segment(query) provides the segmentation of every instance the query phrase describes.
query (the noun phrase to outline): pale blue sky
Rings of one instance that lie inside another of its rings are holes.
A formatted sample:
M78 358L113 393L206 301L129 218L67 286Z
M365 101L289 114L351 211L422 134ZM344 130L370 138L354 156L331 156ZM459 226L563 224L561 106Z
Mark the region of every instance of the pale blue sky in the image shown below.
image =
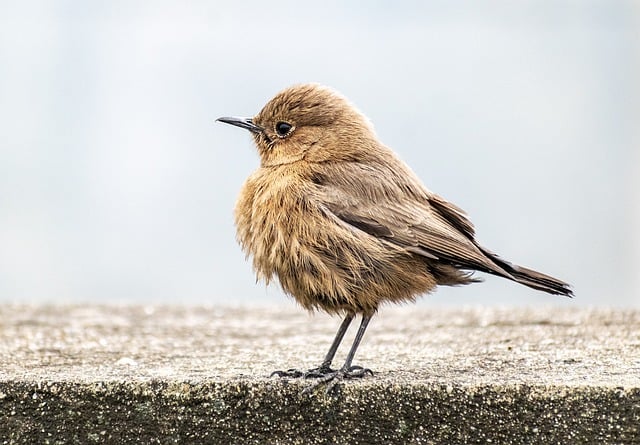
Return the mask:
M241 183L259 162L247 133L212 122L221 115L252 115L279 90L293 83L317 81L337 88L371 118L381 139L408 162L428 187L468 211L482 243L505 258L565 279L575 285L576 299L570 303L490 276L486 283L462 288L444 288L422 300L430 304L519 304L640 305L640 88L640 1L576 1L470 2L428 1L362 5L348 2L155 2L28 1L0 3L0 295L0 301L123 301L179 303L232 303L284 301L277 286L258 285L236 242L231 212Z

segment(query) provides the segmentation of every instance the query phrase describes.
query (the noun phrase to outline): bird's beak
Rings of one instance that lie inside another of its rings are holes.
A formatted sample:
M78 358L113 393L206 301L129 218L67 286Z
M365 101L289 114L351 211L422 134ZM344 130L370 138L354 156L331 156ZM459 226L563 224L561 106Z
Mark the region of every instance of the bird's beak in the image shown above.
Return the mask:
M249 130L250 132L258 134L263 133L264 129L258 125L254 124L251 118L227 117L221 117L215 120L221 122L236 126L242 128Z

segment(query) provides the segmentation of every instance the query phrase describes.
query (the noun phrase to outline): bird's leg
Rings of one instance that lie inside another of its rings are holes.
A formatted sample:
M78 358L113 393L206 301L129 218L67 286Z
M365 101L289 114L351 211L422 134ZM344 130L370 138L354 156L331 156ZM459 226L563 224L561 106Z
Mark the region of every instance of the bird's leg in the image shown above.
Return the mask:
M361 378L368 374L373 376L373 373L370 369L359 366L352 366L352 362L358 347L362 339L367 328L368 324L371 319L371 315L363 315L361 323L345 362L341 368L335 371L331 370L320 377L318 381L304 390L305 393L309 392L319 385L325 383L329 383L325 392L330 393L338 382L344 379Z
M373 372L369 369L358 366L352 366L353 359L366 330L371 319L371 316L363 315L360 326L357 333L351 348L348 354L344 364L340 371L347 373L345 377L361 377L369 373L373 376Z
M304 375L305 378L316 377L323 377L327 374L333 372L330 366L338 348L348 328L354 317L354 314L350 313L346 315L337 332L333 342L325 358L320 367L309 370Z
M286 371L276 371L271 374L271 376L276 375L280 377L292 377L296 378L301 377L309 378L316 377L323 377L329 373L334 372L330 367L331 364L337 350L348 328L354 317L354 313L347 313L338 330L331 346L320 367L311 369L305 372L295 369L290 369Z

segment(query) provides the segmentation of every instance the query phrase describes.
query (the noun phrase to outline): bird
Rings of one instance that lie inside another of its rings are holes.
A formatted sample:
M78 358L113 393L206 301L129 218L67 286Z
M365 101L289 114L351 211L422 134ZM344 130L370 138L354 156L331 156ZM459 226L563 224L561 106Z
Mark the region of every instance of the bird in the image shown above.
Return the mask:
M234 211L237 239L247 257L251 257L256 276L268 283L277 278L283 290L308 311L320 311L344 317L331 346L320 366L303 372L295 368L272 373L280 377L312 378L334 385L339 381L373 375L371 369L351 364L370 321L382 304L411 302L441 286L464 285L480 281L473 272L482 272L505 278L540 291L571 297L573 292L569 284L545 274L506 261L476 242L474 226L464 211L426 188L409 166L379 140L369 119L345 97L332 88L315 83L292 85L277 94L253 118L221 117L216 121L249 130L260 158L260 167L250 175L242 187ZM330 366L350 324L357 315L361 322L343 365L336 370Z

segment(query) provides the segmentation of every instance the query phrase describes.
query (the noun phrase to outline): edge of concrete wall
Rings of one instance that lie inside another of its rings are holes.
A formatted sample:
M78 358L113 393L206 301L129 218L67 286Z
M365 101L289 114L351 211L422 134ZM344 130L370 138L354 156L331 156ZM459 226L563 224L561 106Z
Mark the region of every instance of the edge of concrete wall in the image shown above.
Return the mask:
M342 384L337 394L327 395L320 389L311 394L301 394L306 383L297 381L238 379L230 381L187 382L155 380L131 382L125 381L108 381L99 383L6 381L0 383L0 435L7 444L28 443L274 443L324 444L336 443L640 443L640 388L564 387L505 385L466 387L443 385L399 385L379 384L374 381Z

